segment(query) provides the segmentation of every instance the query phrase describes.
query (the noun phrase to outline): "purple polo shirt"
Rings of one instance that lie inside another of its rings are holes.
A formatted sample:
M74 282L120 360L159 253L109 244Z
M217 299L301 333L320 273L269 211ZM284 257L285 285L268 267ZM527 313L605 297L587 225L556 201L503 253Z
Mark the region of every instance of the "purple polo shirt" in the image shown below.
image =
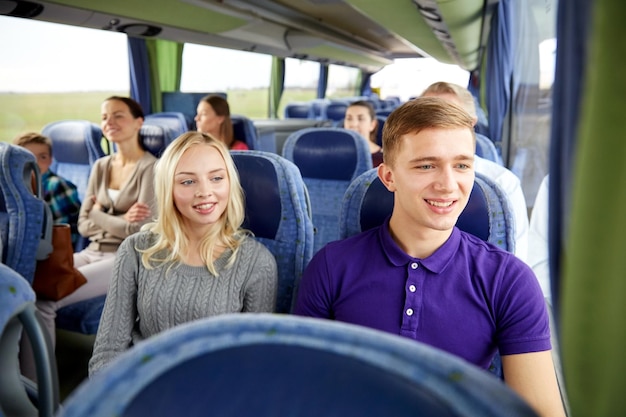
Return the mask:
M344 240L329 243L316 254L307 267L301 281L293 314L336 320L364 326L411 338L457 355L487 370L497 349L504 355L551 350L549 323L545 302L539 284L531 269L515 256L455 227L449 239L427 259L410 258L391 238L387 220L384 225Z

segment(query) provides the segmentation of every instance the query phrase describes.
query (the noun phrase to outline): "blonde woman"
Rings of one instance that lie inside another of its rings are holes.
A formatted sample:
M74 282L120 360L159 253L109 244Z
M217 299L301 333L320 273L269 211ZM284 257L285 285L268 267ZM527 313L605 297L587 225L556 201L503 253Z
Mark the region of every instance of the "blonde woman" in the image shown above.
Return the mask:
M236 312L272 312L275 306L277 282L277 272L275 260L271 252L241 228L244 218L244 199L236 168L227 148L222 142L209 135L198 132L189 132L182 135L169 145L155 167L155 189L159 216L157 221L144 226L142 231L126 239L119 248L105 307L97 335L89 370L92 374L139 341L177 325L201 318Z

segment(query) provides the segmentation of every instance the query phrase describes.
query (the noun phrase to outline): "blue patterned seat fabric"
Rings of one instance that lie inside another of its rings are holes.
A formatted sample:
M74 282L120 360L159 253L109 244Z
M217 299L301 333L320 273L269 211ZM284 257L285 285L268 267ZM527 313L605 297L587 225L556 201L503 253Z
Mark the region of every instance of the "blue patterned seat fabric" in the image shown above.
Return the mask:
M184 114L181 112L160 112L158 113L154 113L146 116L144 121L148 124L158 125L169 129L172 136L168 143L189 130L187 121Z
M50 340L37 318L35 306L35 294L27 280L8 266L0 264L0 381L0 416L20 416L34 415L51 416L57 410L59 402L59 393L54 355ZM29 338L36 366L38 385L26 383L21 376L18 360L18 354L21 337L25 337ZM34 397L35 402L31 402L31 393ZM31 386L34 392L28 390Z
M100 127L86 120L63 120L47 124L42 130L42 134L50 138L52 142L53 152L53 163L50 168L52 171L76 185L81 201L84 200L92 165L99 158L105 155L101 145L103 135Z
M265 245L274 255L277 263L279 280L276 311L280 313L290 313L295 283L300 277L313 254L313 227L309 212L309 206L305 187L297 167L285 159L275 154L259 151L231 151L232 155L238 170L246 201L246 219L243 227L253 232L256 239Z
M139 135L145 149L152 153L155 157L159 158L165 149L176 137L171 129L162 125L153 124L146 122L141 127Z
M319 127L302 129L291 134L287 139L283 148L283 156L294 163L300 170L310 196L313 218L313 224L316 230L314 248L314 253L329 242L339 238L339 216L344 193L352 181L362 173L372 168L371 154L366 140L357 133L343 128L325 128Z
M479 133L476 133L476 154L481 157L485 159L490 160L499 164L502 165L502 159L494 143L487 137Z
M40 184L39 172L35 157L32 153L21 147L5 143L0 143L0 220L3 251L2 262L25 278L29 283L33 281L37 257L44 259L51 250L50 241L45 249L42 234L44 225L45 203L40 197L41 189L32 190L32 175L35 175L35 184Z
M57 417L148 416L188 416L225 415L242 417L285 416L313 417L378 416L408 417L417 416L465 417L470 416L492 417L506 415L510 417L536 416L535 412L507 386L483 371L452 355L429 346L399 336L345 323L286 315L256 314L231 314L195 321L170 329L137 345L79 387L65 402Z
M257 130L252 121L252 120L245 116L241 115L231 115L231 119L233 126L233 132L235 139L242 141L252 150L263 150L260 143Z
M457 221L457 227L497 246L513 253L515 244L513 225L513 215L508 198L502 189L490 179L476 173L475 183L467 205ZM394 198L393 194L386 189L378 177L376 169L372 169L356 179L346 191L341 210L340 231L341 238L345 238L380 225L392 212Z
M302 118L304 119L313 118L313 112L311 103L303 102L293 102L287 104L284 109L284 118L288 119L291 118Z

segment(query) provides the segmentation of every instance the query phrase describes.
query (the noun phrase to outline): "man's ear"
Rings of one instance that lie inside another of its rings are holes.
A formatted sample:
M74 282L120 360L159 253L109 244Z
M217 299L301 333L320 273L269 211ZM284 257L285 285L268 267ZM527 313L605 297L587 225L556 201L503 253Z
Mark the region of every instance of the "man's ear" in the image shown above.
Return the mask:
M391 192L395 192L396 188L395 185L394 176L393 172L387 164L383 163L377 167L377 173L379 178L385 187Z
M475 127L478 121L478 117L476 116L475 115L472 119L473 123L472 126Z

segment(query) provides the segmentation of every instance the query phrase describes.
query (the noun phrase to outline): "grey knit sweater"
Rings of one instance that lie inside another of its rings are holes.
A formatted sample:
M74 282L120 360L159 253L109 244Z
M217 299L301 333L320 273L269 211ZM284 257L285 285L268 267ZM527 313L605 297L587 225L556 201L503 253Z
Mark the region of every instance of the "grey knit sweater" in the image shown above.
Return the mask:
M114 270L88 370L93 374L121 353L142 340L177 325L201 318L236 312L272 312L275 306L277 285L277 271L275 259L266 247L252 238L246 237L243 241L234 264L226 269L226 264L231 251L227 250L214 262L219 276L213 276L205 266L198 267L181 264L165 264L153 269L145 269L141 263L141 254L133 248L147 248L154 236L150 232L140 232L127 238L118 249Z

